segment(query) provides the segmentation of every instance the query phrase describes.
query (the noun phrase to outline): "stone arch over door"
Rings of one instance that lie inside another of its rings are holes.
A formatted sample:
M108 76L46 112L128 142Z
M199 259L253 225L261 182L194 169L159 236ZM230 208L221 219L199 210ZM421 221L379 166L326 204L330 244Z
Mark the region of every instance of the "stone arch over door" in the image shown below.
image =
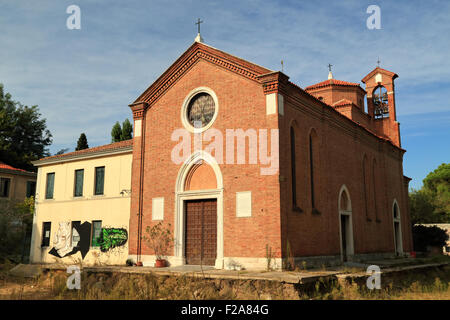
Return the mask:
M393 225L394 239L394 243L395 255L399 255L403 254L403 243L402 239L401 222L401 215L397 200L395 198L392 205Z
M219 166L215 159L208 153L204 151L199 151L194 153L184 162L179 170L176 181L175 192L175 211L174 218L175 254L174 265L186 265L185 244L185 205L188 200L216 199L217 203L217 247L215 263L215 267L219 269L223 269L223 177ZM215 178L215 181L200 181L204 178L210 179Z
M352 205L349 191L345 185L343 185L339 193L338 203L339 221L339 232L341 255L341 260L345 262L351 259L354 254L353 226L352 221Z

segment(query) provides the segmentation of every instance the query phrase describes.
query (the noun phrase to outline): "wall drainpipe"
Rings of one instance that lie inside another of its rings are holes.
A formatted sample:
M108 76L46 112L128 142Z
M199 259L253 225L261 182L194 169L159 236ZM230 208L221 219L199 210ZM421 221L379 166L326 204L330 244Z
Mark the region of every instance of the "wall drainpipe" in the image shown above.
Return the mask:
M140 174L139 197L138 217L137 250L137 262L141 262L142 242L142 231L143 209L143 200L144 178L144 173L145 151L145 137L146 121L145 123L146 117L146 107L144 106L142 122L142 128L141 137L142 135L141 144L141 153Z

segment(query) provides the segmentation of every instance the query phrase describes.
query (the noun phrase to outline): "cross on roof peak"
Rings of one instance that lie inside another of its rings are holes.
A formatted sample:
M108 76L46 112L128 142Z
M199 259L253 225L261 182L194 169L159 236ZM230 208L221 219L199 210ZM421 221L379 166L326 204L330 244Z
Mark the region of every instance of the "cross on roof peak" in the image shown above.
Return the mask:
M200 24L204 22L199 18L198 19L196 23L195 23L198 27L198 34L200 34Z
M328 66L329 72L328 76L328 80L333 79L333 75L331 69L331 68L333 65L329 63Z
M198 27L198 33L195 39L196 43L197 42L203 43L204 40L203 39L201 36L200 31L200 24L204 22L199 18L198 19L196 23L195 23Z

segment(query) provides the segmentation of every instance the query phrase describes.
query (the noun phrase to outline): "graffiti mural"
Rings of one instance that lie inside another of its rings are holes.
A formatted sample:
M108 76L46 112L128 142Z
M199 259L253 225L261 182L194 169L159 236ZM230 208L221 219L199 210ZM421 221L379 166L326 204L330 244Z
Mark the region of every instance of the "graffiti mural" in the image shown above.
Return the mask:
M60 222L58 230L54 242L54 247L48 253L60 258L72 255L80 251L83 259L88 252L90 247L90 243L91 223L85 221L83 224L67 222Z
M102 228L100 239L99 238L100 249L102 252L106 252L112 249L117 247L122 246L127 242L128 238L128 233L126 229L122 228Z
M59 226L57 233L53 242L54 244L53 248L48 253L59 258L67 257L76 253L80 252L83 260L89 251L91 246L92 225L89 221L82 224L78 221L73 222L67 221L59 222ZM101 229L100 236L94 241L99 247L101 252L108 253L125 245L128 239L128 231L124 228L117 228L103 227Z

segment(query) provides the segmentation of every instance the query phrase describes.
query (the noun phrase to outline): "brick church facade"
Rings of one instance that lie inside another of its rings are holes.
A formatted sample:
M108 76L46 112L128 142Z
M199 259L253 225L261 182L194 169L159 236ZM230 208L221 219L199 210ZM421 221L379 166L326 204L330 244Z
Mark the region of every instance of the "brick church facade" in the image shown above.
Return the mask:
M167 259L171 265L197 264L212 265L218 268L266 268L268 262L276 269L304 263L316 264L366 260L405 254L413 250L408 203L408 178L403 175L403 151L400 140L399 125L396 119L394 82L396 74L378 67L362 79L365 89L358 84L334 79L330 72L329 79L303 89L291 82L284 73L267 69L196 41L144 92L130 106L133 113L134 127L128 257L152 266L156 257L143 238L146 234L146 228L162 221L173 233L175 241ZM180 151L183 138L189 143L189 153ZM239 148L239 139L245 142L245 148ZM182 155L181 161L174 161L174 155ZM365 98L367 102L367 113L364 104Z

